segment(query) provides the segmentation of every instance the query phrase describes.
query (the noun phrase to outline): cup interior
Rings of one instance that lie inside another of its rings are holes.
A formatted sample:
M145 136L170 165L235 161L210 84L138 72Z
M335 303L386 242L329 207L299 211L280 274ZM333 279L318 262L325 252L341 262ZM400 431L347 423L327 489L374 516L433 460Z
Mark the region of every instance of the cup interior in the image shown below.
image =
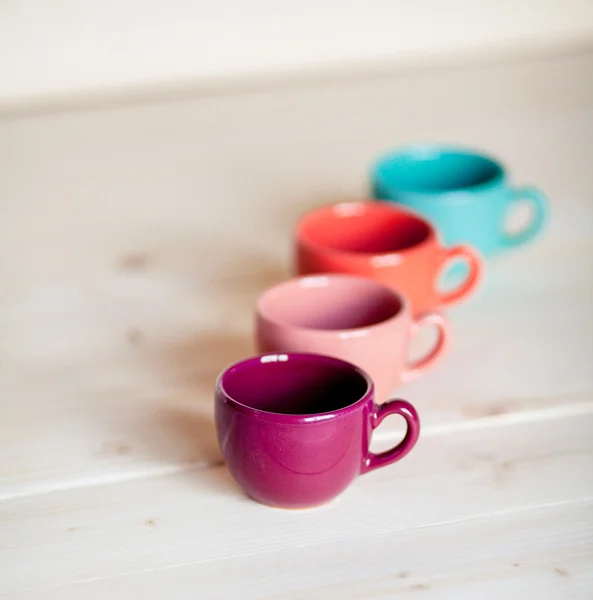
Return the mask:
M299 227L299 234L302 239L319 246L340 251L371 254L381 254L404 251L422 243L431 236L431 227L426 221L414 215L391 206L378 203L353 202L355 203L342 203L310 213L301 220Z
M439 148L425 148L419 147L388 156L380 160L375 169L375 175L379 183L397 190L425 193L439 193L472 188L486 184L502 176L502 167L495 161L485 156L468 151Z
M258 303L258 312L264 319L293 327L325 331L352 330L376 325L397 316L405 307L400 296L388 288L374 281L353 276L341 275L319 275L290 280L273 287L262 295Z
M362 371L347 362L327 356L308 354L273 354L252 358L232 366L222 375L221 386L226 395L238 403L253 409L270 413L289 415L312 415L337 411L352 405L363 398L369 390L369 381Z

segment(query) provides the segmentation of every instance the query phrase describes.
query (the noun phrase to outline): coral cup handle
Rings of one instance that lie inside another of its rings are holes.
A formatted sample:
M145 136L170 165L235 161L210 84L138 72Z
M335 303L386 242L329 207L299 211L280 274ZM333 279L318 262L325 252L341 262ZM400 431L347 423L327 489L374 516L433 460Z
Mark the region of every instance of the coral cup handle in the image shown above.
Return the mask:
M483 271L483 266L481 258L475 250L469 246L465 245L459 245L445 250L445 256L443 265L455 259L461 259L468 263L469 268L469 272L464 282L454 289L440 294L439 304L442 306L448 306L457 303L471 293L479 283L481 279Z

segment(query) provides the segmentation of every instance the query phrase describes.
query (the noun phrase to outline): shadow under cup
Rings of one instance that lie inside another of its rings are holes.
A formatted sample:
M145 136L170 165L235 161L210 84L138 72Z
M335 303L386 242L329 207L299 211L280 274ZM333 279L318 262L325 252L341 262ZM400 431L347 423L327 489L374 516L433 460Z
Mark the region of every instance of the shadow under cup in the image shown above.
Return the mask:
M380 407L375 406L373 385L366 373L348 362L322 355L291 353L261 355L237 363L223 372L217 381L215 403L215 417L218 440L227 466L236 481L250 497L264 504L286 508L300 508L316 506L328 502L344 491L358 475L393 462L406 455L416 442L419 432L418 416L413 407L401 399ZM405 439L388 451L377 455L370 453L369 447L372 430L389 414L400 414L408 424Z

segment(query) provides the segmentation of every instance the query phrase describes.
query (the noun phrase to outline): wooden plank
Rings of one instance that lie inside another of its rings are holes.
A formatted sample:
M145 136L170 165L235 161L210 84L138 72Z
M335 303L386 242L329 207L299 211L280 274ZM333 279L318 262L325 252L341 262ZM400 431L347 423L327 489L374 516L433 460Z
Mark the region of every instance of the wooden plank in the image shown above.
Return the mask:
M14 595L15 600L37 600L54 597L64 600L84 598L88 600L122 599L147 594L171 599L195 597L212 599L274 600L330 600L390 598L445 600L452 598L463 600L498 600L502 598L538 598L542 600L588 600L593 590L593 500L566 504L531 508L510 513L415 529L351 538L346 541L333 541L152 571L147 570L112 578L88 580L62 587Z
M560 504L593 497L593 480L589 475L593 452L593 414L522 423L518 422L482 429L424 437L416 450L399 464L361 477L343 496L329 506L307 511L282 511L261 506L240 494L224 467L198 470L131 482L67 490L0 502L0 563L2 567L0 593L11 593L89 579L102 578L175 566L332 543L351 546L357 538L394 535L398 532L520 510L528 511L534 506Z
M2 412L0 455L0 498L178 471L189 465L211 464L219 460L211 422L213 381L220 368L251 351L252 305L259 290L289 274L290 237L295 217L312 204L365 194L368 161L383 148L416 139L449 139L490 149L511 164L516 183L535 182L551 195L553 216L550 228L538 243L492 263L482 293L450 313L455 337L450 355L426 378L397 391L419 405L426 433L432 428L539 411L587 412L593 384L593 322L590 309L593 281L590 265L593 180L589 177L593 116L592 55L582 55L521 63L342 82L338 84L107 107L79 111L6 117L0 121L0 188L0 256L9 258L0 262L0 397ZM387 422L380 436L396 436L399 425Z

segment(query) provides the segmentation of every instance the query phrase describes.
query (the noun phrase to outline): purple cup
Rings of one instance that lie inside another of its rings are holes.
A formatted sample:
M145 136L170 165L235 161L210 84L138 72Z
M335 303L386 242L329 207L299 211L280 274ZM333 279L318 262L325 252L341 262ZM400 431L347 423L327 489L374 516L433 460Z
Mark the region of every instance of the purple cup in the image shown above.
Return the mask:
M216 383L215 415L218 440L226 463L233 477L248 495L259 502L276 507L291 508L311 507L328 502L344 491L357 476L401 459L412 449L418 439L420 428L418 414L412 405L403 400L393 400L381 405L375 405L373 384L366 372L345 361L323 355L300 353L262 355L239 361L222 372ZM378 454L369 451L372 432L387 415L399 414L406 420L407 430L404 439L393 448Z

